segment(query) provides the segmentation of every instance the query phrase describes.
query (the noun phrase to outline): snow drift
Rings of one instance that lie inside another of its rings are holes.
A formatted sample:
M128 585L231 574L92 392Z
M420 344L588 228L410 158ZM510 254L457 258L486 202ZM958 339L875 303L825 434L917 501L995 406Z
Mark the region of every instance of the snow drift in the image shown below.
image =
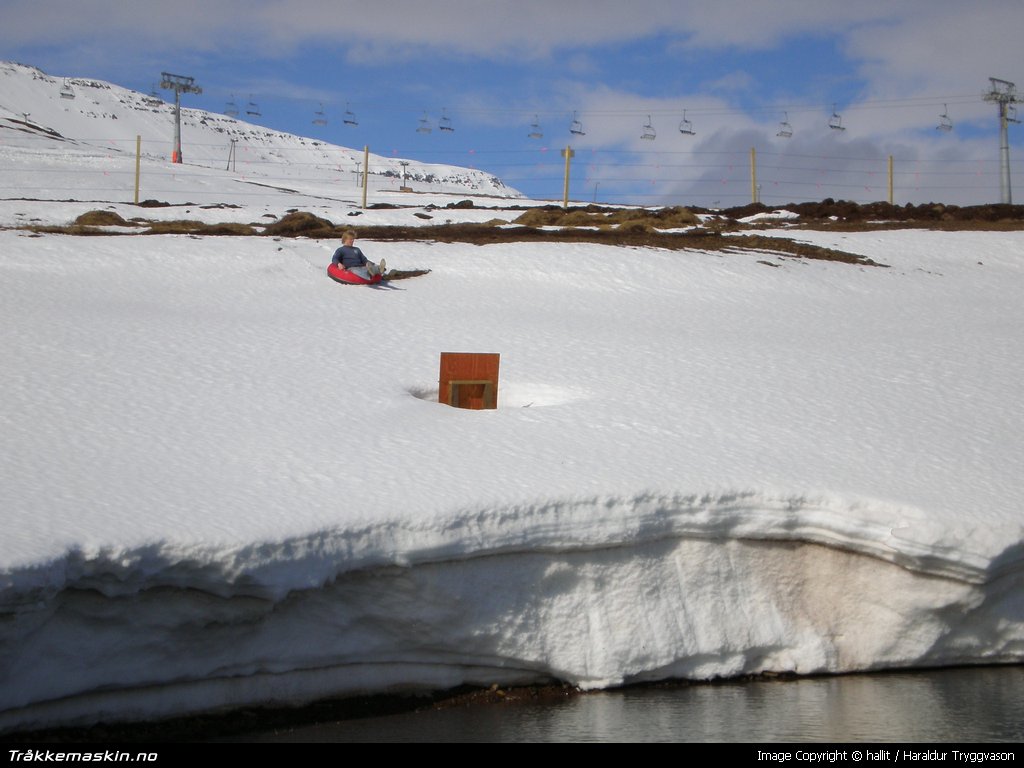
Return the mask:
M1019 663L1024 657L1021 486L1021 233L801 233L801 237L866 255L888 267L862 267L757 254L678 253L588 245L362 243L371 257L432 272L386 290L339 288L322 273L335 243L244 238L30 236L0 231L2 473L0 563L0 729L169 716L244 704L291 704L326 695L559 679L590 688L670 677L701 679L770 671L810 673L969 663ZM502 353L498 410L468 413L433 402L439 352L460 350Z

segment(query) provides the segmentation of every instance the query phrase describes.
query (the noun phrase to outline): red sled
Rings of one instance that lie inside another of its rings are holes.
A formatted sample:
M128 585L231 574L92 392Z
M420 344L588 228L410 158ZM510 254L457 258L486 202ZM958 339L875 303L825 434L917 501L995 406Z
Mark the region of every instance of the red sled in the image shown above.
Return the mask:
M381 274L374 275L368 279L332 263L327 268L327 275L337 282L352 285L372 285L381 282L382 278Z

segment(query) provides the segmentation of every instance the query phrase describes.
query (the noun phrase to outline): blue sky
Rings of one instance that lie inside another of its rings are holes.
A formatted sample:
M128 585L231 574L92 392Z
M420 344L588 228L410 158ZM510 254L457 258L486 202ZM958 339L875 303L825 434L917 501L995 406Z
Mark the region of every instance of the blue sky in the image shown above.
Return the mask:
M380 0L376 3L316 0L222 0L124 3L107 0L1 0L0 57L38 66L51 75L92 77L148 92L164 71L193 76L205 91L184 104L220 112L233 100L244 114L250 99L260 107L259 124L379 153L485 168L530 195L559 197L563 173L558 151L570 143L576 151L572 193L577 199L729 205L750 202L749 150L756 149L760 199L769 204L828 196L860 200L885 199L886 157L894 156L898 202L980 203L999 201L997 107L981 100L992 76L1024 84L1019 34L1024 27L1024 2L985 0L971 4L933 0L837 2L833 0L721 0L713 4L670 0L515 0ZM1024 161L1024 126L1010 126L1014 170ZM544 139L527 138L534 115L542 127ZM954 121L952 132L935 130L943 112ZM586 136L569 134L574 111ZM357 114L359 126L343 125L346 108ZM453 132L438 130L442 113L452 121ZM684 112L696 134L679 133ZM792 126L792 138L777 136L783 120ZM1024 195L1022 173L1014 172L1014 188ZM430 120L431 134L417 133L422 118ZM834 110L845 130L828 128ZM641 139L646 124L654 127L656 139ZM328 124L312 124L321 105Z

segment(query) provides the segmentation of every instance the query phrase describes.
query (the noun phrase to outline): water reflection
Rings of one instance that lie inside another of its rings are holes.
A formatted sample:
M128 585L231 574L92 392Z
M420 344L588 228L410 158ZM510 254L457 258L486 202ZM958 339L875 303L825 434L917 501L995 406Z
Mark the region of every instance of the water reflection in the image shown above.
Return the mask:
M1024 667L979 668L776 681L743 682L677 687L638 688L589 694L554 703L481 705L462 709L446 709L317 725L247 738L251 741L371 741L464 742L481 741L582 742L586 741L831 742L1021 742L1024 732L1020 714L1024 709Z

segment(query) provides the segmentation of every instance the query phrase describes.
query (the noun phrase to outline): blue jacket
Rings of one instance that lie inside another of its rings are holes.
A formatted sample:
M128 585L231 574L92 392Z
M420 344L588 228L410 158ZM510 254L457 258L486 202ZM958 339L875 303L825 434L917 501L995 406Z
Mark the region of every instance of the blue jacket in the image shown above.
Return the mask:
M366 265L368 260L359 248L351 245L343 245L337 249L332 258L332 263L338 265L338 264L347 269Z

